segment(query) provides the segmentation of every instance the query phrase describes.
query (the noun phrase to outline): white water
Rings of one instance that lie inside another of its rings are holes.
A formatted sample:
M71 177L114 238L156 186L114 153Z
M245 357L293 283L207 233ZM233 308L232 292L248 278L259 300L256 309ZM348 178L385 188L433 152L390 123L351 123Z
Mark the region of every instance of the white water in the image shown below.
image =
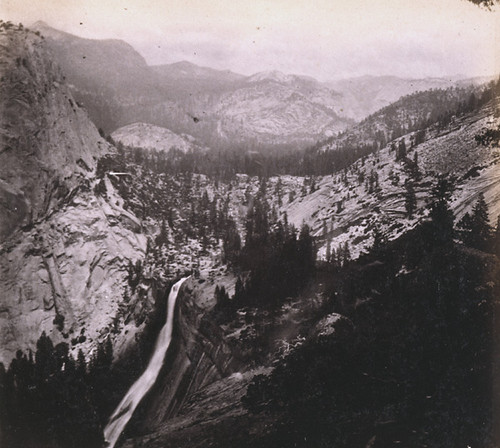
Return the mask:
M167 351L171 341L174 321L174 313L177 296L182 283L188 278L183 278L173 285L169 294L168 301L166 322L159 334L156 343L153 355L146 369L139 379L132 385L110 418L108 423L104 430L104 437L108 447L113 448L136 408L144 396L154 384L160 371Z

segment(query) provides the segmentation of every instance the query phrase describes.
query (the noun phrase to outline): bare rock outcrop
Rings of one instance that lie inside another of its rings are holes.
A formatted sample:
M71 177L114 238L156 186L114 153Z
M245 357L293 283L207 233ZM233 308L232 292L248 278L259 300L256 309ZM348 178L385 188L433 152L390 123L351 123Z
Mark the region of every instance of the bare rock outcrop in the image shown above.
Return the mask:
M90 351L103 333L107 333L123 299L126 286L127 266L130 260L143 259L146 246L146 237L120 224L119 212L110 207L103 198L95 197L90 191L74 199L72 203L55 212L50 218L39 223L30 230L17 234L18 240L5 242L0 251L0 340L1 344L0 361L8 361L18 349L33 348L41 332L45 331L56 341L70 339L84 331L86 342L81 347Z
M85 179L91 176L99 157L109 150L109 145L104 141L88 118L86 111L77 105L64 81L64 76L52 59L41 37L25 29L4 24L0 30L0 160L0 242L21 225L31 224L49 213Z
M141 223L134 215L120 207L118 199L111 194L103 196L95 193L95 170L98 158L114 149L103 140L83 109L78 106L64 82L64 77L57 65L53 62L42 37L21 27L0 23L0 30L0 173L0 362L8 363L18 349L34 349L39 336L43 330L56 342L78 340L78 347L89 353L112 328L124 299L128 264L144 257L146 238L141 232Z

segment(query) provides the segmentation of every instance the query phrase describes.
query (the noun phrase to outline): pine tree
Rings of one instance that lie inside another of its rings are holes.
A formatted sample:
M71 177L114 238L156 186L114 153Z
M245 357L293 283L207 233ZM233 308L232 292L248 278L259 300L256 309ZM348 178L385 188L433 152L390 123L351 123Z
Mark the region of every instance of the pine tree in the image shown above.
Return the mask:
M453 184L451 180L445 176L439 176L435 185L431 193L432 197L432 200L429 206L430 227L431 232L430 236L431 240L431 244L438 244L438 245L451 243L453 241L454 231L453 227L454 219L454 215L449 206L449 202L453 189Z
M314 245L314 241L310 233L310 229L307 224L303 224L299 235L298 246L298 259L301 263L303 272L300 274L307 278L310 274L315 266L316 253Z
M374 229L373 234L373 241L371 249L371 252L376 255L379 253L385 244L385 237L378 226L377 225Z
M418 181L421 177L421 174L419 164L418 152L416 150L414 153L413 165L412 163L411 169L411 173L414 179Z
M226 224L226 228L223 237L223 261L231 265L237 265L239 260L241 249L241 241L239 233L236 224L232 219L228 219Z
M331 239L329 238L327 239L326 252L326 262L329 263L330 263L332 258L331 243Z
M351 260L351 254L349 245L347 241L344 243L342 257L343 255L342 264L344 265L348 264Z
M406 146L404 138L399 141L397 153L396 160L402 160L406 158Z
M43 332L37 342L37 348L35 356L35 360L37 377L40 382L43 382L57 370L53 344L51 339Z
M236 300L241 299L244 293L244 285L242 280L240 276L239 275L235 284L235 288L234 299Z
M460 220L457 224L457 233L459 238L464 244L468 246L472 246L473 242L472 233L472 220L471 215L467 212Z
M481 250L488 250L491 239L491 227L489 223L488 208L483 193L480 193L478 200L473 209L471 217L471 246Z
M415 211L416 209L417 203L413 182L409 181L408 180L405 184L405 207L407 214L408 219L412 219Z
M83 378L86 374L86 361L85 356L82 350L80 348L78 351L76 365L77 373Z
M280 207L282 206L282 183L281 176L279 176L275 188L275 194L277 198L277 202L279 208Z

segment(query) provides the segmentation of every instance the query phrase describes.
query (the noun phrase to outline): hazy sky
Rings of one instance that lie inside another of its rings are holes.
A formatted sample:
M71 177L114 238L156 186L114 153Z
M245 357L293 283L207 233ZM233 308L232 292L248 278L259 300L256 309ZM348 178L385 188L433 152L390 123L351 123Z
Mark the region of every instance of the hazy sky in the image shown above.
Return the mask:
M476 75L494 74L500 72L500 44L494 45L500 41L499 7L492 13L463 0L180 0L0 0L0 15L2 19L29 24L41 19L56 28L87 38L119 38L131 43L152 65L187 60L197 64L249 74L265 70L280 70L287 73L307 74L323 80L348 76L387 74L409 77L442 76L455 74Z

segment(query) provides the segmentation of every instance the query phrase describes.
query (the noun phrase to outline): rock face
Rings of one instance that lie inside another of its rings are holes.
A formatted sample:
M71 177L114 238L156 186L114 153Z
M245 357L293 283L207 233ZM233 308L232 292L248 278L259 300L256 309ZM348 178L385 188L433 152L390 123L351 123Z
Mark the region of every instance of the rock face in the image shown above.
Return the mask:
M238 89L224 93L210 106L213 117L217 119L219 136L231 141L238 138L250 139L257 138L259 142L270 144L282 144L296 141L311 142L318 138L331 135L347 128L353 122L335 111L338 98L338 94L322 85L314 79L292 75L286 75L279 72L270 72L251 76Z
M16 240L4 243L0 252L0 287L2 294L0 301L0 338L1 344L0 361L8 361L18 349L33 348L41 332L45 331L57 342L85 334L86 342L78 346L89 353L103 334L107 334L122 302L125 289L128 261L143 258L146 245L146 236L133 232L132 218L112 207L103 199L87 192L80 194L50 217L34 226L30 231L16 233ZM56 316L63 320L58 326Z
M455 119L444 129L433 126L426 129L426 141L411 148L412 133L402 136L408 148L408 158L418 161L420 179L414 182L417 205L415 215L409 220L405 207L405 182L412 179L404 161L397 160L389 145L361 160L355 161L346 172L323 177L318 181L316 191L283 205L282 211L287 213L289 221L297 226L305 222L310 226L316 239L319 258L326 258L329 248L336 250L348 242L353 258L373 245L374 228L378 228L388 239L394 239L415 226L418 221L424 219L427 212L426 208L437 173L453 173L457 178L451 204L457 221L466 213L470 211L481 193L485 196L492 225L500 213L500 176L498 166L500 156L498 148L493 145L487 146L478 145L474 137L499 126L498 97L478 111ZM374 182L372 189L370 182Z
M2 169L0 179L0 213L3 218L0 223L0 238L4 239L19 225L33 223L48 213L72 190L91 174L95 167L96 159L108 150L108 146L100 137L96 129L89 120L85 111L78 106L64 83L61 71L52 61L41 38L30 32L3 29L0 33L0 95L2 99L0 113L0 165Z
M144 257L146 237L139 233L142 225L135 216L120 207L120 198L110 189L105 197L94 194L96 160L112 149L101 137L83 109L79 108L65 85L59 68L52 62L41 37L16 27L3 27L0 33L1 106L0 199L1 246L0 251L0 362L9 362L17 349L32 349L43 330L56 342L86 335L79 346L89 353L101 337L107 333L123 299L127 263Z
M266 414L252 414L243 406L241 399L245 394L248 386L255 375L269 373L269 369L262 369L246 372L242 374L238 373L217 381L190 396L178 414L153 431L123 442L123 448L136 448L140 447L155 448L204 448L208 446L231 446L238 447L254 437L256 432L269 430L270 417Z

